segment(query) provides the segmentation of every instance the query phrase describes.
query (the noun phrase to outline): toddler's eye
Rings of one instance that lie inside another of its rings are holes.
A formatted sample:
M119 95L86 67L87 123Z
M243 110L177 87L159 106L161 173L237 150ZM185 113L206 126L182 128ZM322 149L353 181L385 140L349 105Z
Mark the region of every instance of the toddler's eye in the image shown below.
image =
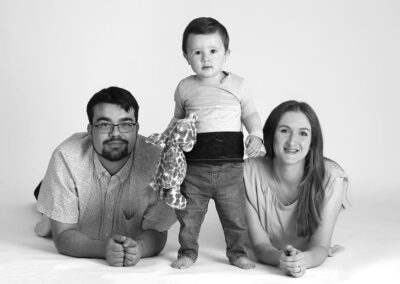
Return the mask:
M216 49L212 49L211 52L213 54L217 53L219 51Z
M195 50L194 55L200 55L200 51L196 51Z

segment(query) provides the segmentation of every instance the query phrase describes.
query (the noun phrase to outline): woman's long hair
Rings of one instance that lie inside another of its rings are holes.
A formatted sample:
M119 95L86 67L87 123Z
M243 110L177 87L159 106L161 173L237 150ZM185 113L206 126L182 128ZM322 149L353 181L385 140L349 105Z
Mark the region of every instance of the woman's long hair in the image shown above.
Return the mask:
M264 143L267 153L266 155L274 160L275 154L273 151L273 143L276 129L283 114L289 111L300 112L306 116L311 126L311 139L310 148L305 160L304 175L299 186L299 195L297 207L297 235L300 237L310 238L320 224L322 209L325 195L323 182L325 174L325 170L323 152L323 143L322 132L318 118L315 112L307 103L292 100L281 103L273 110L267 119L263 129Z

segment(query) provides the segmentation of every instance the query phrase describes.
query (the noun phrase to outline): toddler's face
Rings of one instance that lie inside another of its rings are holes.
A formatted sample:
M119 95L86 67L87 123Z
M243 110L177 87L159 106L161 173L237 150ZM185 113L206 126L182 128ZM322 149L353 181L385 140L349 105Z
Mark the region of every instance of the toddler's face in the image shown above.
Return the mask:
M187 40L187 52L184 56L194 72L198 75L196 78L205 82L214 83L220 79L224 64L230 52L225 50L223 42L218 32L210 34L190 34Z

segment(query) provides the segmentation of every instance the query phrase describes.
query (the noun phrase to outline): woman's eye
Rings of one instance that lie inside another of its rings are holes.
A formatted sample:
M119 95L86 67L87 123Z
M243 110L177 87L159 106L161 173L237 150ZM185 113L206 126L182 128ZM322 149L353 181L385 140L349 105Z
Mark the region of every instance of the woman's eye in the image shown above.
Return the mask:
M283 133L287 133L288 132L287 129L281 129L280 132Z
M304 131L303 130L300 134L302 136L306 136L304 137L308 136L308 133Z

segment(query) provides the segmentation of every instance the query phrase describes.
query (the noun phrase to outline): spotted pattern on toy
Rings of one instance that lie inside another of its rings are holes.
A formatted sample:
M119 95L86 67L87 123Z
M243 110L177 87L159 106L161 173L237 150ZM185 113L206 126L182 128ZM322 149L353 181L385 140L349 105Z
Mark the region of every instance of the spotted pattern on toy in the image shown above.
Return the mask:
M164 147L163 148L160 161L157 166L155 174L152 179L150 186L158 192L159 197L165 201L170 207L178 209L184 209L186 206L186 198L181 194L180 187L185 177L187 166L185 157L183 151L188 152L192 150L196 140L197 130L195 124L198 117L195 113L190 113L186 118L178 120L169 131L168 135L160 134L153 134L147 138L147 142Z

